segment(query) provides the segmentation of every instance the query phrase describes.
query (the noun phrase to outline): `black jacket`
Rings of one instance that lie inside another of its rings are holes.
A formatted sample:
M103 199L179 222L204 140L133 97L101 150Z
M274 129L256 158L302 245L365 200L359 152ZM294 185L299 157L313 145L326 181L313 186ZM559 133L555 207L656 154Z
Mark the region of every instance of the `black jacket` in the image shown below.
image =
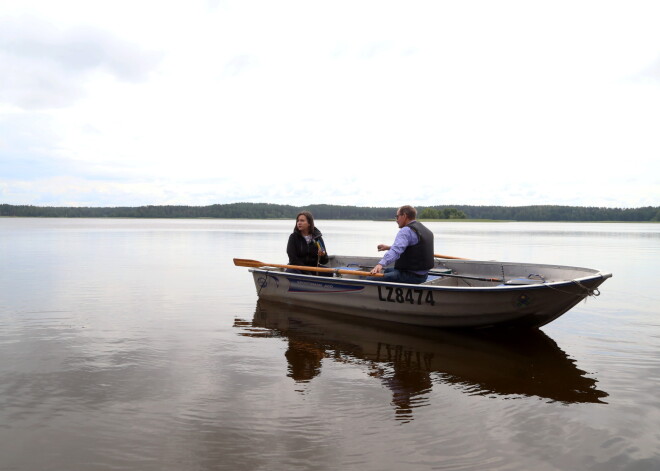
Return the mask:
M323 241L321 232L315 227L313 231L313 237L309 245L296 227L290 236L287 245L287 252L290 265L309 266L314 267L328 263L327 251ZM322 257L318 256L318 242L325 253Z

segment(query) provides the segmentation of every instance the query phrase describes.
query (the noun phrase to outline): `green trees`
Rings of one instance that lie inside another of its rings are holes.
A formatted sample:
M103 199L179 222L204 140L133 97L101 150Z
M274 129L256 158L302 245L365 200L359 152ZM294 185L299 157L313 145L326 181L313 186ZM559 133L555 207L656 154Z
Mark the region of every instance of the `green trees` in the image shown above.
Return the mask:
M300 210L310 210L316 219L375 220L393 220L397 207L366 207L319 204L302 207L264 203L242 203L218 204L207 206L171 206L109 207L58 207L0 204L0 216L31 217L91 217L95 218L114 217L137 218L188 218L293 219ZM418 206L418 218L423 219L480 219L526 221L605 221L660 222L660 207L624 208L611 208L543 205L514 207L498 206L453 206Z
M440 209L427 207L427 208L422 209L418 216L421 219L466 219L467 217L465 213L454 208L448 208Z
M658 222L660 222L660 209L658 209L654 216L651 219L651 221Z

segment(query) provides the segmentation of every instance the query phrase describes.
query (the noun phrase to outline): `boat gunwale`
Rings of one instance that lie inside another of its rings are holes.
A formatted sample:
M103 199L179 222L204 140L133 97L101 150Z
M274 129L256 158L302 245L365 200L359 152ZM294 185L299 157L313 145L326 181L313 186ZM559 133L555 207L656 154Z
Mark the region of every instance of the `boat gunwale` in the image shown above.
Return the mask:
M545 282L533 284L515 285L500 284L492 286L441 286L429 284L410 284L394 282L338 277L337 278L324 276L285 272L282 268L274 267L270 269L266 267L260 268L248 268L249 272L256 272L293 278L323 282L336 282L353 284L357 285L374 286L384 285L387 286L396 286L408 288L413 287L420 289L436 291L468 291L472 292L477 291L511 291L549 289L574 285L601 279L604 281L613 275L610 273L603 273L599 271L592 275L568 280ZM563 268L555 265L547 265L548 267L559 268ZM578 267L564 267L573 269Z

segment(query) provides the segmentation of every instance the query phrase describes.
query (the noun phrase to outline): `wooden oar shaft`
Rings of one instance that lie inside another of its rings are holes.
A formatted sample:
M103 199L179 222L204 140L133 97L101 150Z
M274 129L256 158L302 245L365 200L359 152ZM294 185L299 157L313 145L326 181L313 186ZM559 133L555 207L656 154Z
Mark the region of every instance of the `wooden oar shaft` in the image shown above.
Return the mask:
M347 274L361 276L372 276L383 277L382 273L373 275L369 272L352 270L347 270L322 267L315 267L266 263L254 260L233 258L235 266L237 266L261 268L262 267L270 267L283 268L304 271L334 273Z
M470 260L469 259L461 257L452 256L439 254L434 254L435 259L436 258L449 259Z

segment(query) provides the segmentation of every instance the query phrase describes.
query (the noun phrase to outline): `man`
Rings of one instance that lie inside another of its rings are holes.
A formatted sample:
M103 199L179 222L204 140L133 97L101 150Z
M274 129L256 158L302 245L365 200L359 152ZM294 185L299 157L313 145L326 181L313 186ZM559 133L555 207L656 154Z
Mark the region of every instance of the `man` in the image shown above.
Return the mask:
M396 219L399 229L392 246L378 244L378 251L388 251L379 262L371 271L372 276L383 271L383 267L395 262L394 268L385 268L383 277L372 277L368 279L395 282L417 284L426 281L429 271L434 265L434 235L430 230L416 220L417 211L414 207L407 205L398 208Z

